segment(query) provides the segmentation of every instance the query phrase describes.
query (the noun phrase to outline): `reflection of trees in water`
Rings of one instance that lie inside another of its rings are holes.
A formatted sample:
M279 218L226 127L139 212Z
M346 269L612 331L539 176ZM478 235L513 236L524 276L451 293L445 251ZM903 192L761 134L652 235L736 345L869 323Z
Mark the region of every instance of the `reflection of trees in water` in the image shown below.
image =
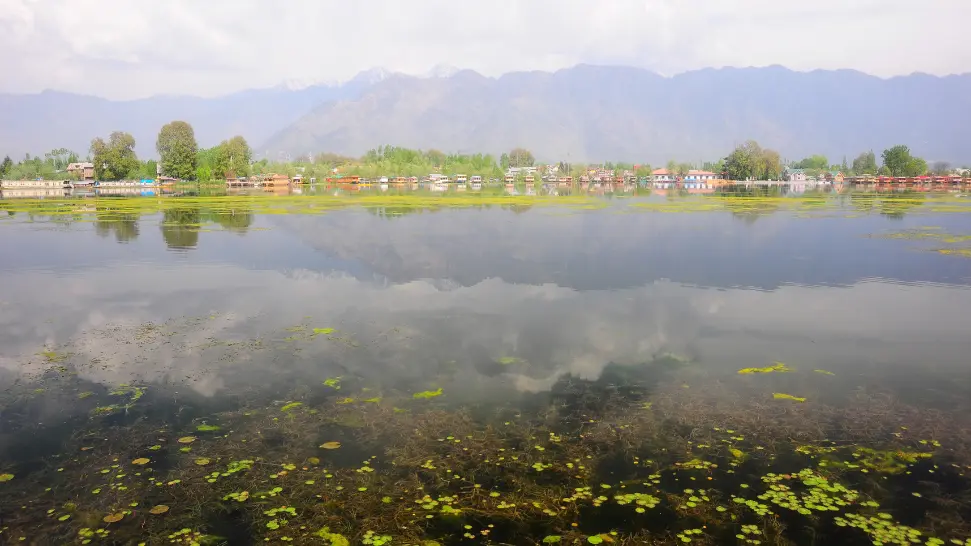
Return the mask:
M233 210L213 212L209 215L211 220L227 230L245 234L253 222L254 216L250 210L245 209Z
M865 213L871 213L875 211L886 217L896 219L902 219L907 212L924 204L926 196L920 192L906 191L891 193L862 193L850 195L850 202L855 210Z
M125 243L131 241L137 238L139 234L139 215L130 211L122 212L110 206L99 205L96 209L95 232L102 237L107 237L113 232L118 243Z
M767 186L755 185L751 186L739 185L729 185L721 189L716 195L722 198L725 208L732 213L733 217L738 218L750 224L755 222L759 217L771 215L779 209L779 203L773 199L781 197L782 189L778 186Z
M369 213L379 217L389 219L396 218L411 214L430 212L434 212L438 210L437 208L413 206L384 206L382 207L367 207L366 209Z
M908 192L889 194L883 196L880 203L880 214L889 218L898 219L902 219L909 210L921 206L924 202L926 196L920 192Z
M163 237L169 249L188 249L196 247L198 243L198 233L201 221L201 214L199 208L177 208L164 211L161 227Z

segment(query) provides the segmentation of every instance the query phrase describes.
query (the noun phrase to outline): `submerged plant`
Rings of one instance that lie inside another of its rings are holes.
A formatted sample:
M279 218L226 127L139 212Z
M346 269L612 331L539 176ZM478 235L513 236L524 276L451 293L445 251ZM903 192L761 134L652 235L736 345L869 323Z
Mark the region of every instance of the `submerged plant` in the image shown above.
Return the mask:
M777 362L770 366L760 368L756 367L745 368L738 370L737 374L749 374L772 373L783 373L793 371L785 363Z
M428 399L440 396L444 393L442 388L438 388L437 390L433 391L429 390L416 393L412 394L414 399Z
M797 397L789 394L781 393L773 393L773 398L776 399L789 400L797 402L805 402L807 399L804 397Z

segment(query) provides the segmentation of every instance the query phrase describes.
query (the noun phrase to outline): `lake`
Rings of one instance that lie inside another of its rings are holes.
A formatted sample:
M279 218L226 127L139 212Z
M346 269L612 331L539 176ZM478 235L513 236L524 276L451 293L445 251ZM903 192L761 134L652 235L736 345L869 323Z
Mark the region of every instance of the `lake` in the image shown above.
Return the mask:
M971 544L971 197L954 194L809 194L785 196L719 195L527 196L374 192L370 195L169 196L0 200L0 542L28 544L441 544Z

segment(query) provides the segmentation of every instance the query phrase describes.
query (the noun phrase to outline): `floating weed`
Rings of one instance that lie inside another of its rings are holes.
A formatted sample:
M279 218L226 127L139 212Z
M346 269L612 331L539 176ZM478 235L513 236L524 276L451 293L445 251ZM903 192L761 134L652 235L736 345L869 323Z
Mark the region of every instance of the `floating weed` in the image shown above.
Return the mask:
M165 513L169 511L169 507L165 505L156 505L149 510L149 513L155 515L160 515Z
M219 431L222 427L215 425L210 425L206 423L199 425L195 428L199 432L210 432Z
M7 482L13 480L15 476L13 474L7 473L4 473L0 474L0 483Z
M177 441L182 444L189 444L194 442L198 439L197 438L193 436L186 436L184 437L180 437Z
M820 369L814 369L813 372L825 375L833 376L836 375L832 372L826 370Z
M806 402L807 399L804 397L797 397L789 394L781 393L773 393L773 399L789 400L797 402Z
M440 396L444 393L442 388L438 388L437 390L433 391L429 390L416 393L412 394L414 399L428 399Z
M149 463L151 459L145 458L137 458L132 461L132 464L137 465L145 465Z
M341 442L337 441L331 441L321 444L319 447L323 449L332 450L337 449L341 447Z
M757 367L745 368L738 370L737 374L750 374L773 373L784 373L793 371L785 363L777 362L770 366L759 368Z
M336 390L338 390L341 388L340 383L341 377L337 377L333 378L329 378L323 381L323 385L327 386Z
M319 537L326 541L329 546L350 546L350 542L347 538L340 534L330 532L329 527L324 527L315 534Z
M294 409L303 405L303 403L301 402L289 402L280 408L281 413L282 412L288 412Z

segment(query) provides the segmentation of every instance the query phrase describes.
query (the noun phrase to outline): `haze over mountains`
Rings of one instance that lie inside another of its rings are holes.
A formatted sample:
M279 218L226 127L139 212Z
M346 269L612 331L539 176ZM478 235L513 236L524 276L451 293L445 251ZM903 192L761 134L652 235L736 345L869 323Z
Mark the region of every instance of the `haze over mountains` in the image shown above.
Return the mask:
M135 135L139 156L154 156L154 141L161 125L178 118L193 124L201 147L207 147L241 133L254 148L255 156L275 159L325 151L357 156L381 144L457 152L503 152L519 145L530 149L539 160L705 161L725 156L736 143L752 138L792 159L823 152L833 161L871 149L878 151L901 142L926 159L965 163L971 160L971 74L941 77L922 74L882 79L851 70L796 72L781 67L706 69L666 78L638 68L581 65L553 73L524 71L490 79L471 71L444 67L424 78L371 70L344 84L246 91L220 98L160 97L130 101L114 101L56 92L27 95L0 95L0 153L20 157L66 146L85 155L91 138L122 129Z

